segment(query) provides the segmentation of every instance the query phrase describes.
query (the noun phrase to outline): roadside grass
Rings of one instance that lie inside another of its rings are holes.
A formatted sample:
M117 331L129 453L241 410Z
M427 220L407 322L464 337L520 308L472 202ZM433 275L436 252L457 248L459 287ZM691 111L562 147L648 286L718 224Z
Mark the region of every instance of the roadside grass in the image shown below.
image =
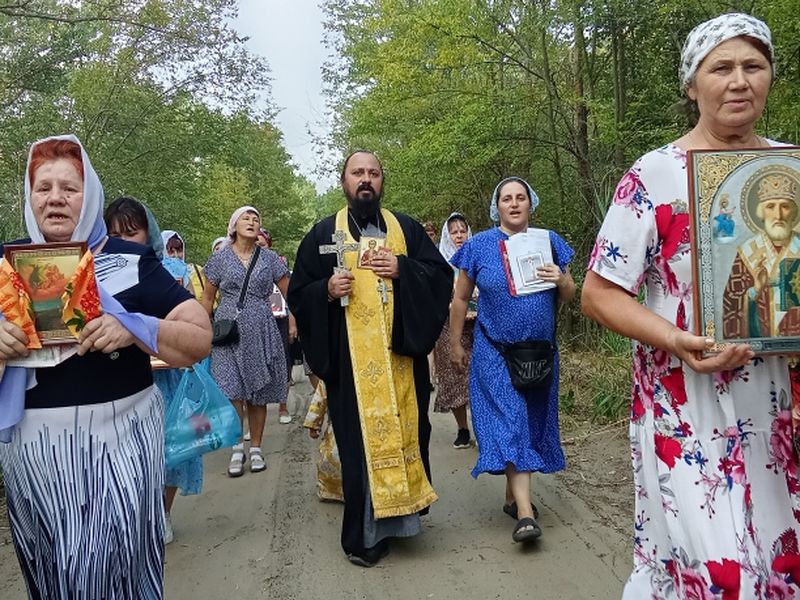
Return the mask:
M561 348L560 397L561 416L581 421L589 421L601 424L618 421L626 418L628 413L631 383L631 348L629 340L615 333L605 330L593 339L593 349L579 348Z

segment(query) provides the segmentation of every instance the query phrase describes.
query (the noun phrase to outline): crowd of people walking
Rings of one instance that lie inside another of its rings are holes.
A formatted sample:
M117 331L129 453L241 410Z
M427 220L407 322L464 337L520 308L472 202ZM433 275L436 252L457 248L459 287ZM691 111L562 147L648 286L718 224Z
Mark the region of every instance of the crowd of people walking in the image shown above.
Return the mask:
M454 414L456 450L478 447L472 475L504 475L505 493L496 508L513 518L512 541L529 544L544 534L531 490L533 473L553 473L566 467L559 426L558 308L576 296L572 247L560 234L537 223L538 196L531 183L516 175L499 180L486 208L493 226L474 234L463 211L452 212L438 227L384 207L385 171L377 155L361 149L344 158L340 177L342 209L316 223L301 241L293 262L275 252L256 206L235 209L204 266L186 261L186 243L178 231L160 229L151 207L129 195L105 204L101 181L78 138L64 134L32 143L24 178L26 237L6 246L82 244L79 264L60 298L70 315L63 356L46 366L36 362L40 324L30 318L35 295L23 263L0 262L0 456L14 544L30 598L162 598L164 547L174 538L170 513L177 494L200 494L203 483L202 455L165 467L164 416L181 398L185 369L204 369L234 407L243 426L230 451L229 478L266 471L263 447L268 405L276 406L279 424L292 424L287 404L293 362L291 347L298 339L315 394L305 424L313 438L320 438L319 498L343 502L341 548L351 564L373 567L389 553L392 538L415 536L437 496L430 458L430 399L435 389L434 411ZM709 339L693 333L692 247L689 242L687 152L703 149L775 148L781 144L755 132L775 75L773 43L768 25L748 15L730 12L700 24L688 35L681 55L680 86L697 122L686 135L646 154L622 176L592 252L580 297L585 314L634 342L630 433L636 491L634 567L622 598L790 598L798 591L798 472L791 446L792 401L798 379L795 365L783 356L757 356L749 344L732 344L708 356ZM773 233L800 212L797 185L781 181L757 194L757 214L771 222L769 255L785 255L792 235ZM764 260L739 256L754 272L740 272L742 302L749 302L752 323L768 313L771 281ZM537 253L517 254L522 244L539 244Z

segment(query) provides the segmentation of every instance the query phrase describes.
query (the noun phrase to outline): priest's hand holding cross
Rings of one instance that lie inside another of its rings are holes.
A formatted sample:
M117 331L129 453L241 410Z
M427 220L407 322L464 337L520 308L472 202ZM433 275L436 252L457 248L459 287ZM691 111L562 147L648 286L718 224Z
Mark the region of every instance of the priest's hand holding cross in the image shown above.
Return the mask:
M329 298L338 299L348 296L352 290L352 283L354 279L354 275L348 270L344 269L338 270L338 268L330 278L329 278L327 286Z

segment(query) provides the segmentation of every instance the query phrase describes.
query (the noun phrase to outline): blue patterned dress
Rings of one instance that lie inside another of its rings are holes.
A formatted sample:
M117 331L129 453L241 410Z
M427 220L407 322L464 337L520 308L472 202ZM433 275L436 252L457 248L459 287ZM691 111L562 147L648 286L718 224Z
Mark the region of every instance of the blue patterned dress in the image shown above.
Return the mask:
M476 325L470 377L470 398L473 426L479 447L478 461L472 472L473 478L484 472L495 474L503 474L508 462L513 463L518 471L554 472L565 468L565 459L561 445L558 412L558 381L559 359L556 353L553 382L546 395L538 391L520 392L513 387L503 358L485 337L481 327ZM552 339L555 329L556 289L515 297L509 291L499 245L500 241L509 238L499 227L478 234L466 242L450 261L453 265L466 271L479 289L477 321L496 342L511 342L532 339ZM563 270L572 260L574 252L564 239L554 232L549 232L555 259Z
M210 256L204 270L208 280L219 289L221 301L215 313L215 319L237 319L240 336L239 342L226 346L216 346L212 348L212 376L229 399L244 400L251 404L261 406L285 401L288 393L288 378L283 342L272 312L270 297L275 284L289 274L288 267L274 251L266 249L261 249L246 292L244 307L237 317L237 305L247 269L229 245Z

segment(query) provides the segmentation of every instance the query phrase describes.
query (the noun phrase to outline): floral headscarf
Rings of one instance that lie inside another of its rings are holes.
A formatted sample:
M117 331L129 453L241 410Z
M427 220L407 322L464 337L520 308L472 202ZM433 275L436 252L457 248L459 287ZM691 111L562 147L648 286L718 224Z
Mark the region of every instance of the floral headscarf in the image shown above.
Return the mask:
M499 194L502 187L507 183L513 181L521 183L527 189L530 200L530 214L533 214L539 204L539 200L538 196L527 181L519 177L507 177L498 183L493 193L490 208L490 219L497 224L500 220L498 206Z
M764 44L768 50L770 63L772 67L773 77L775 73L774 52L770 29L764 22L750 15L742 13L726 13L702 23L695 27L688 35L682 50L679 72L681 86L684 91L692 81L701 62L712 50L722 43L738 36L747 36L758 40Z
M463 214L458 212L453 212L448 216L443 225L439 243L439 250L443 257L449 262L458 249L450 237L449 228L449 224L455 220L464 222L467 227L467 240L469 240L472 236L471 228Z

